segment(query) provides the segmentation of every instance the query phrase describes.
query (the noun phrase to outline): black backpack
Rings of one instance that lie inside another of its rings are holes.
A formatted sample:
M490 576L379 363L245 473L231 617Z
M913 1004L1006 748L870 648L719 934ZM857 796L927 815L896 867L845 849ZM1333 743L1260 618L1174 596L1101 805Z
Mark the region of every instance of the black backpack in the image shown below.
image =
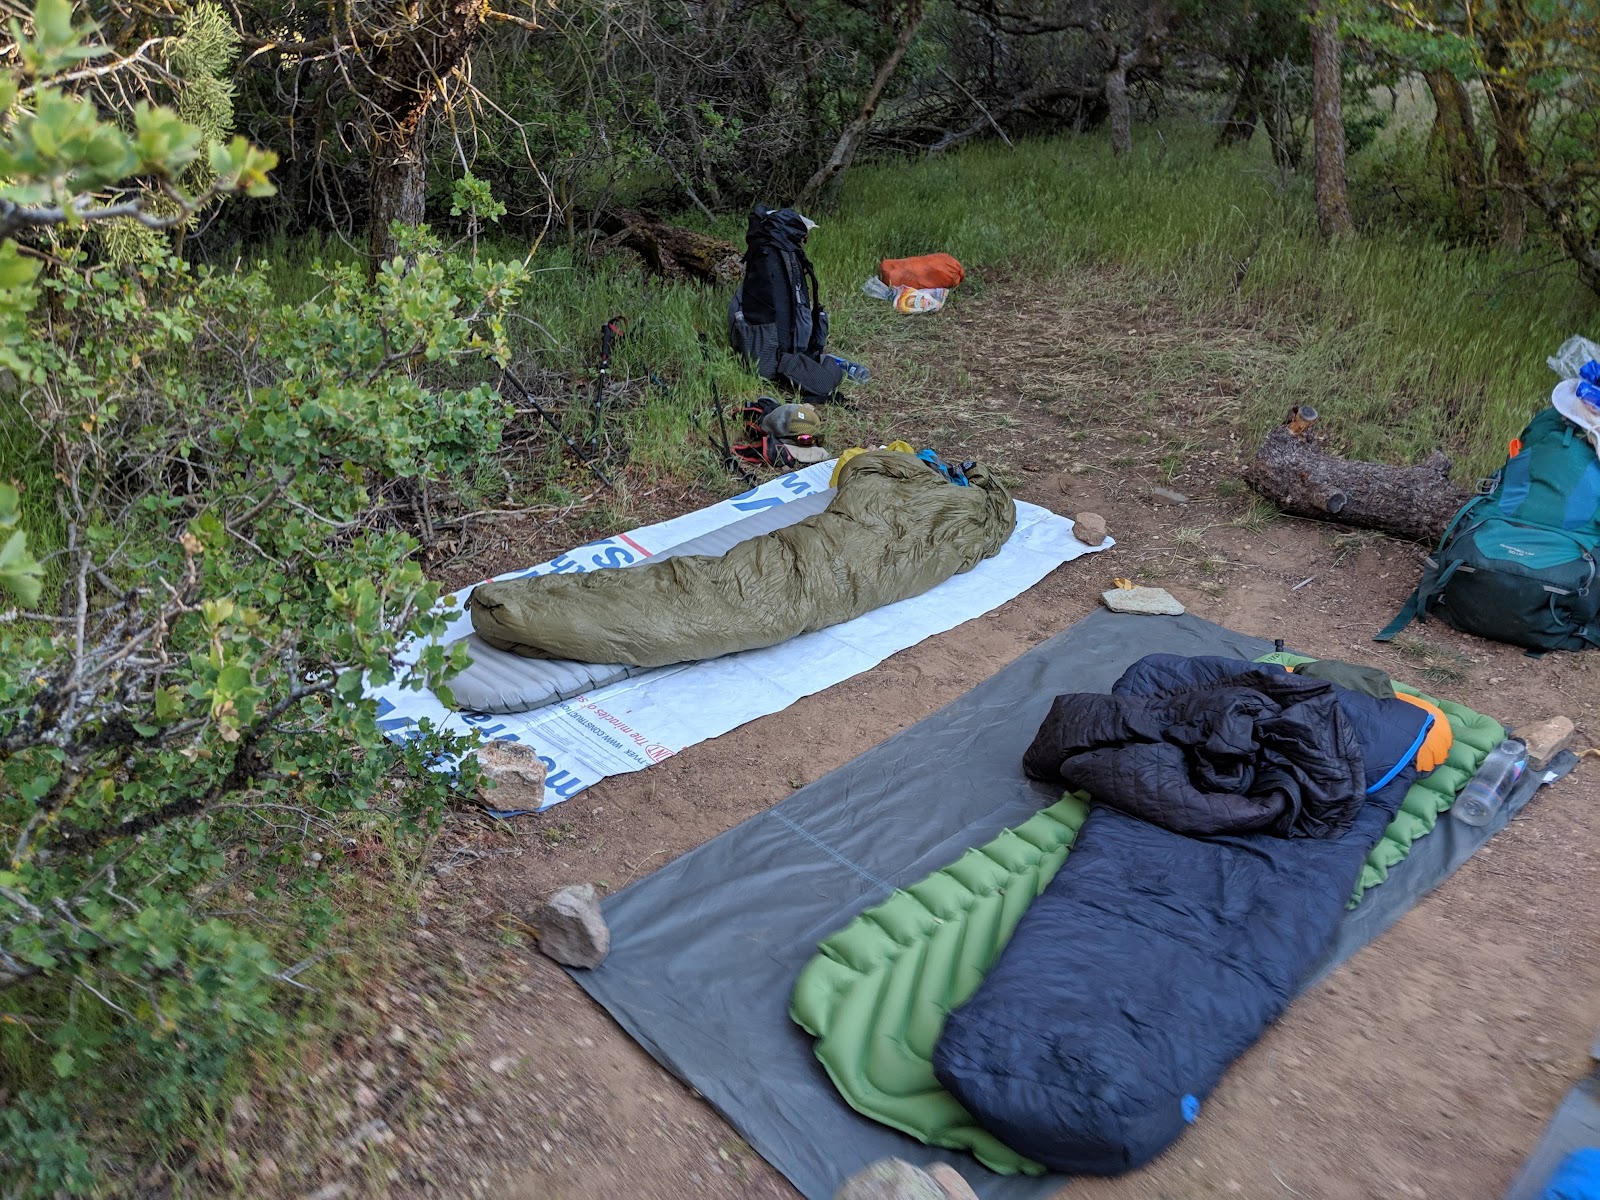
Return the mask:
M835 399L845 373L839 364L823 357L828 335L828 315L820 301L816 275L802 247L809 231L803 219L791 208L775 210L758 204L749 216L744 277L729 306L730 344L762 378L796 389L806 401L817 405Z

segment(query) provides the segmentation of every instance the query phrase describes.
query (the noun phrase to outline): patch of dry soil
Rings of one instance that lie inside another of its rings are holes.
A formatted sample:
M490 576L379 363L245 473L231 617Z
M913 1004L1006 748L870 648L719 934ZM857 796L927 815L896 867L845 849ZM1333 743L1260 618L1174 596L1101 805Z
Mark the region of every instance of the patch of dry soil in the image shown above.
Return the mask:
M1584 745L1600 741L1600 653L1536 659L1429 624L1395 647L1371 643L1418 578L1420 549L1379 537L1270 516L1232 481L1250 440L1237 428L1239 397L1273 379L1279 345L1261 328L1202 321L1116 276L1090 276L1048 295L1000 280L910 330L863 399L858 421L1006 469L1020 497L1064 512L1099 511L1120 543L1113 552L1072 562L997 611L894 656L876 669L638 774L608 780L544 815L498 826L467 820L448 831L411 948L420 963L451 957L462 981L443 1016L413 1007L404 1039L459 1023L471 1039L453 1047L437 1036L430 1080L390 1113L394 1135L365 1169L325 1165L295 1173L305 1189L343 1179L351 1195L565 1198L787 1197L796 1194L713 1111L657 1065L519 932L519 923L556 887L585 880L620 888L916 722L1093 609L1114 575L1165 585L1204 618L1319 655L1368 661L1516 724L1562 712L1576 719ZM1193 1131L1153 1166L1119 1180L1075 1180L1061 1196L1123 1200L1223 1196L1376 1200L1405 1196L1458 1200L1500 1196L1564 1090L1582 1074L1600 1014L1600 766L1591 763L1540 795L1525 815L1386 935L1302 999L1231 1070ZM557 533L540 528L509 532L462 580L528 560ZM1152 485L1186 493L1184 505L1157 501ZM685 490L682 508L705 500Z

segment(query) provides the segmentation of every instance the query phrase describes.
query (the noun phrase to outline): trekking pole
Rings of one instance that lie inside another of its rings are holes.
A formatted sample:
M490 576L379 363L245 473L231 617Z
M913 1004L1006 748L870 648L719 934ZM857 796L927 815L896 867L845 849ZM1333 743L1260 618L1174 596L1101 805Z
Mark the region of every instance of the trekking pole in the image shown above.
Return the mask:
M579 459L608 488L613 488L614 484L571 435L567 434L556 419L539 401L527 387L508 369L503 369L503 378L511 383L535 412Z
M619 315L611 318L601 326L600 339L600 353L592 404L592 427L587 445L592 449L598 449L602 425L604 395L610 370L611 358L615 340L619 333L618 324L624 319Z
M720 449L724 455L725 464L729 470L737 473L750 488L758 487L758 481L755 475L733 451L726 428L722 402L716 383L712 380L711 385L712 397L721 438Z
M727 431L720 392L714 379L708 373L708 377L714 408L721 437L720 442L700 424L699 419L691 414L691 419L706 435L713 447L721 453L726 468L741 478L748 487L753 489L759 486L759 480L742 459L734 453ZM707 336L703 330L697 332L697 339L703 361L709 370L711 363L711 355Z

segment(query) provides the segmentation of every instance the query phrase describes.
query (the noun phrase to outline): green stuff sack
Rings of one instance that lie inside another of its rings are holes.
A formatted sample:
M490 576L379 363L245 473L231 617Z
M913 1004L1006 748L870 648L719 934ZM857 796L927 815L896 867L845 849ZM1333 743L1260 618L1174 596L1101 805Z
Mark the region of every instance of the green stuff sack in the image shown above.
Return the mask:
M1580 430L1552 407L1536 416L1521 436L1520 447L1496 476L1491 491L1468 502L1456 516L1435 553L1426 560L1421 581L1402 612L1374 640L1389 641L1412 620L1435 616L1460 631L1536 650L1576 650L1600 645L1600 583L1597 579L1597 559L1600 555L1600 458Z
M790 1017L817 1039L815 1053L843 1098L854 1110L930 1145L968 1152L997 1173L1038 1175L1045 1169L996 1140L938 1083L930 1059L948 1013L968 1000L1006 945L1025 912L1062 866L1089 809L1083 798L1070 795L941 870L865 912L820 945L819 952L800 973L791 996ZM1351 907L1407 856L1416 840L1428 834L1506 731L1497 722L1460 705L1423 696L1445 713L1455 737L1446 762L1415 784L1361 870ZM1277 653L1260 660L1293 666L1311 659ZM1396 682L1395 691L1421 694Z

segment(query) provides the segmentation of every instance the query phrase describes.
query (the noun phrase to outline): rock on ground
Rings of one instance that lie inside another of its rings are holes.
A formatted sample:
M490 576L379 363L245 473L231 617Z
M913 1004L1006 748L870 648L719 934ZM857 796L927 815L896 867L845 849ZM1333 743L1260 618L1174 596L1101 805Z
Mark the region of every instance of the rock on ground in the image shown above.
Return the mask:
M1103 545L1108 534L1107 524L1103 517L1095 513L1086 512L1077 514L1073 521L1073 535L1083 544L1093 547Z
M538 932L539 949L557 962L573 967L591 968L603 961L609 950L610 934L601 913L595 888L591 884L570 885L557 891L535 914L533 924Z
M1180 615L1185 612L1184 605L1164 589L1145 587L1137 587L1128 589L1118 588L1103 592L1102 599L1111 611L1152 615Z
M1556 716L1530 725L1515 734L1527 745L1530 766L1536 770L1542 769L1559 753L1570 746L1575 735L1574 722L1563 716Z
M978 1200L976 1193L954 1167L944 1163L934 1163L925 1168L926 1173L942 1188L948 1200Z
M871 1164L848 1179L836 1194L835 1200L976 1200L975 1194L958 1172L946 1164L936 1164L924 1170L897 1158L887 1158Z
M538 809L544 804L546 768L532 747L507 739L493 739L476 748L474 752L488 782L493 786L483 797L497 809Z

